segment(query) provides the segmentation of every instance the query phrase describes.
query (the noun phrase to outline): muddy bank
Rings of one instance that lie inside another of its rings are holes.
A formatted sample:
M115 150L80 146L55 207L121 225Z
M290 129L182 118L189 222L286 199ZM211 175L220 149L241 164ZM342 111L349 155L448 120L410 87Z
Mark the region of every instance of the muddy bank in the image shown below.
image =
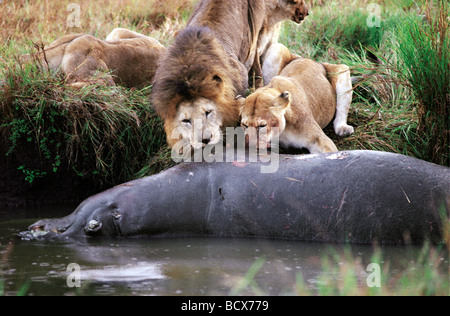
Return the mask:
M6 156L6 150L9 146L8 142L1 138L0 143L0 207L18 207L46 205L65 203L76 203L93 194L100 192L104 187L90 179L80 177L66 167L68 164L62 160L61 164L66 166L60 167L56 173L47 165L41 160L39 151L31 144L27 146L21 145L19 149ZM28 171L28 177L34 177L32 182L26 180ZM44 177L38 178L41 171L46 173ZM25 166L27 171L18 169L22 166ZM36 171L34 175L32 171Z

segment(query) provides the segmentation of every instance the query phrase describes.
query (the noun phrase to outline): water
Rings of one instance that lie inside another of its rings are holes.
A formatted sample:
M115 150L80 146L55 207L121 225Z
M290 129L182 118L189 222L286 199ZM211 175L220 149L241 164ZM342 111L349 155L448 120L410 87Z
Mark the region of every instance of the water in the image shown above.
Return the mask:
M364 287L369 273L364 270L373 261L374 249L370 246L352 246L336 245L275 240L224 238L135 239L121 240L93 240L86 243L24 242L14 236L37 219L49 217L61 217L72 212L75 206L67 206L54 209L14 210L0 210L0 295L187 295L228 295L232 294L247 295L259 294L270 295L294 295L299 293L299 275L303 284L313 291L327 282L340 282L345 278L342 267L351 264L357 268L353 271L359 287ZM417 262L421 248L411 247L382 247L382 263L388 262L389 274L394 276L410 268L410 264ZM448 278L448 254L437 258L442 263L439 272L442 278ZM81 276L80 287L71 287L76 276ZM328 256L338 258L327 267L324 259ZM253 272L257 276L245 278L246 274ZM79 270L72 270L70 264Z

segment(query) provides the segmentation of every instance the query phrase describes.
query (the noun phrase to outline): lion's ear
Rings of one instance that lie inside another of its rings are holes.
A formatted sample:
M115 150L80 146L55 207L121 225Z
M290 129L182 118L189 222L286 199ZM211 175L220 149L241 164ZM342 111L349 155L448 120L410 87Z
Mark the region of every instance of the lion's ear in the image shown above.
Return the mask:
M273 107L277 108L278 109L283 110L287 109L290 105L292 101L292 100L290 92L286 91L282 93L281 94L274 102Z
M221 84L223 82L222 78L218 75L214 75L212 78L212 80L216 82Z
M220 90L223 84L223 80L219 75L215 75L210 79L212 79L211 83L216 87Z

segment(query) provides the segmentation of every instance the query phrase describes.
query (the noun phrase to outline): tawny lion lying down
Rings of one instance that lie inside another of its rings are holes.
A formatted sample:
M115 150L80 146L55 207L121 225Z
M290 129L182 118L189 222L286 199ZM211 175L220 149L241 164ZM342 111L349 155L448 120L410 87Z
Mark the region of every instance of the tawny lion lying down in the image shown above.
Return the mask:
M78 34L63 36L37 54L25 55L21 57L23 63L37 57L45 67L54 72L61 72L65 75L67 84L75 88L80 88L94 83L112 86L119 84L131 88L144 88L152 83L160 58L167 51L157 40L126 29L115 29L104 41L89 35Z
M337 134L341 136L347 136L353 133L354 129L346 123L351 102L352 88L349 66L341 65L322 64L293 55L292 56L286 48L283 53L288 64L281 62L284 68L279 75L274 77L267 86L259 89L246 99L241 98L241 123L243 128L247 130L248 135L256 134L252 139L251 145L260 148L270 147L272 139L279 136L280 144L285 147L306 148L312 153L338 152L337 148L331 139L322 130L336 117L334 126ZM283 55L276 55L277 59Z

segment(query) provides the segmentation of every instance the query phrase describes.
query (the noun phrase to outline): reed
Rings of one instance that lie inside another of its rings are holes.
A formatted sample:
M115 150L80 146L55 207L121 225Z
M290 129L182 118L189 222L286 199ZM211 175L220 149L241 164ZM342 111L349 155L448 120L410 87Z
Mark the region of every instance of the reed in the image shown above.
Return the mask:
M450 145L449 141L450 131L450 50L449 5L443 0L437 7L427 3L424 17L408 17L396 27L394 47L398 55L398 61L391 66L398 72L398 77L411 91L417 101L417 105L419 117L419 124L416 136L416 141L421 149L423 159L450 167Z

